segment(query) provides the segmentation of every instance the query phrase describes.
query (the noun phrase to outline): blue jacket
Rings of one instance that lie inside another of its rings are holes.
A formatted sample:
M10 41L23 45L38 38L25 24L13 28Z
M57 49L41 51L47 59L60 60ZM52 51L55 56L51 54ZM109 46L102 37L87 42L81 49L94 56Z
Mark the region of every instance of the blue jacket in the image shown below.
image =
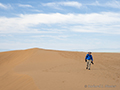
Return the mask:
M87 54L85 58L85 59L90 60L94 61L93 60L93 59L92 55Z

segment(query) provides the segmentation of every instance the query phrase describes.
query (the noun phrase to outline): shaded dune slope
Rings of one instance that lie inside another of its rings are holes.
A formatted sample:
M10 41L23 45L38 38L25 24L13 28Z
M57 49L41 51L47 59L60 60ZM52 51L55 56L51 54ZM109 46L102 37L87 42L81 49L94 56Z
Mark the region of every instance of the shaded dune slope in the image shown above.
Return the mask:
M36 50L18 50L20 51L16 51L4 52L0 53L0 72L1 70L0 77L0 90L38 90L38 89L34 83L33 79L29 76L24 74L18 74L13 71L14 68L21 63L30 58L30 57L33 53Z

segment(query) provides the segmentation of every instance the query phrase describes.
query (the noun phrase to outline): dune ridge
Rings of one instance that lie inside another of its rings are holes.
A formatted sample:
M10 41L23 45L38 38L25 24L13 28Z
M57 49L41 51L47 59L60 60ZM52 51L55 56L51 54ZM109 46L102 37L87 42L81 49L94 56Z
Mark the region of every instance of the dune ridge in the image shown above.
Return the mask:
M84 62L84 58L87 53L85 52L77 52L50 50L41 49L37 48L32 48L34 49L21 50L5 52L0 52L0 72L1 70L0 77L0 90L74 90L72 89L79 90L83 90L87 89L92 90L97 88L97 90L119 90L120 88L119 83L120 85L120 53L93 53L94 61L95 65L92 65L91 70L89 71L85 69L86 63Z

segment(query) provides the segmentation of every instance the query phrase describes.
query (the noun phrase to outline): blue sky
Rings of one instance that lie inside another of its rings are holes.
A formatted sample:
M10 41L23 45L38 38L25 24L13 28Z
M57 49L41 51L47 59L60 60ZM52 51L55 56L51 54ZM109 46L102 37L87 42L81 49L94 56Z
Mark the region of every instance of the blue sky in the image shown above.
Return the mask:
M66 0L33 0L0 0L0 51L9 50L24 49L36 47L41 48L50 49L61 50L82 51L103 52L120 52L120 0Z

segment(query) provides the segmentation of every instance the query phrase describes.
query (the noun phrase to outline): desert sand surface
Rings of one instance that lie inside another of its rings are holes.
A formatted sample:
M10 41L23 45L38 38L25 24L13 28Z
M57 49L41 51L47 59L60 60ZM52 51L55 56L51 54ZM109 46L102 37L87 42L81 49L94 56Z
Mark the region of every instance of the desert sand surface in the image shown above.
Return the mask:
M120 53L92 53L94 60L94 65L91 65L91 70L85 70L86 64L84 61L85 55L86 57L87 52L74 52L66 51L48 50L36 48L32 48L34 49L21 50L5 52L1 52L0 55L0 90L120 90Z

